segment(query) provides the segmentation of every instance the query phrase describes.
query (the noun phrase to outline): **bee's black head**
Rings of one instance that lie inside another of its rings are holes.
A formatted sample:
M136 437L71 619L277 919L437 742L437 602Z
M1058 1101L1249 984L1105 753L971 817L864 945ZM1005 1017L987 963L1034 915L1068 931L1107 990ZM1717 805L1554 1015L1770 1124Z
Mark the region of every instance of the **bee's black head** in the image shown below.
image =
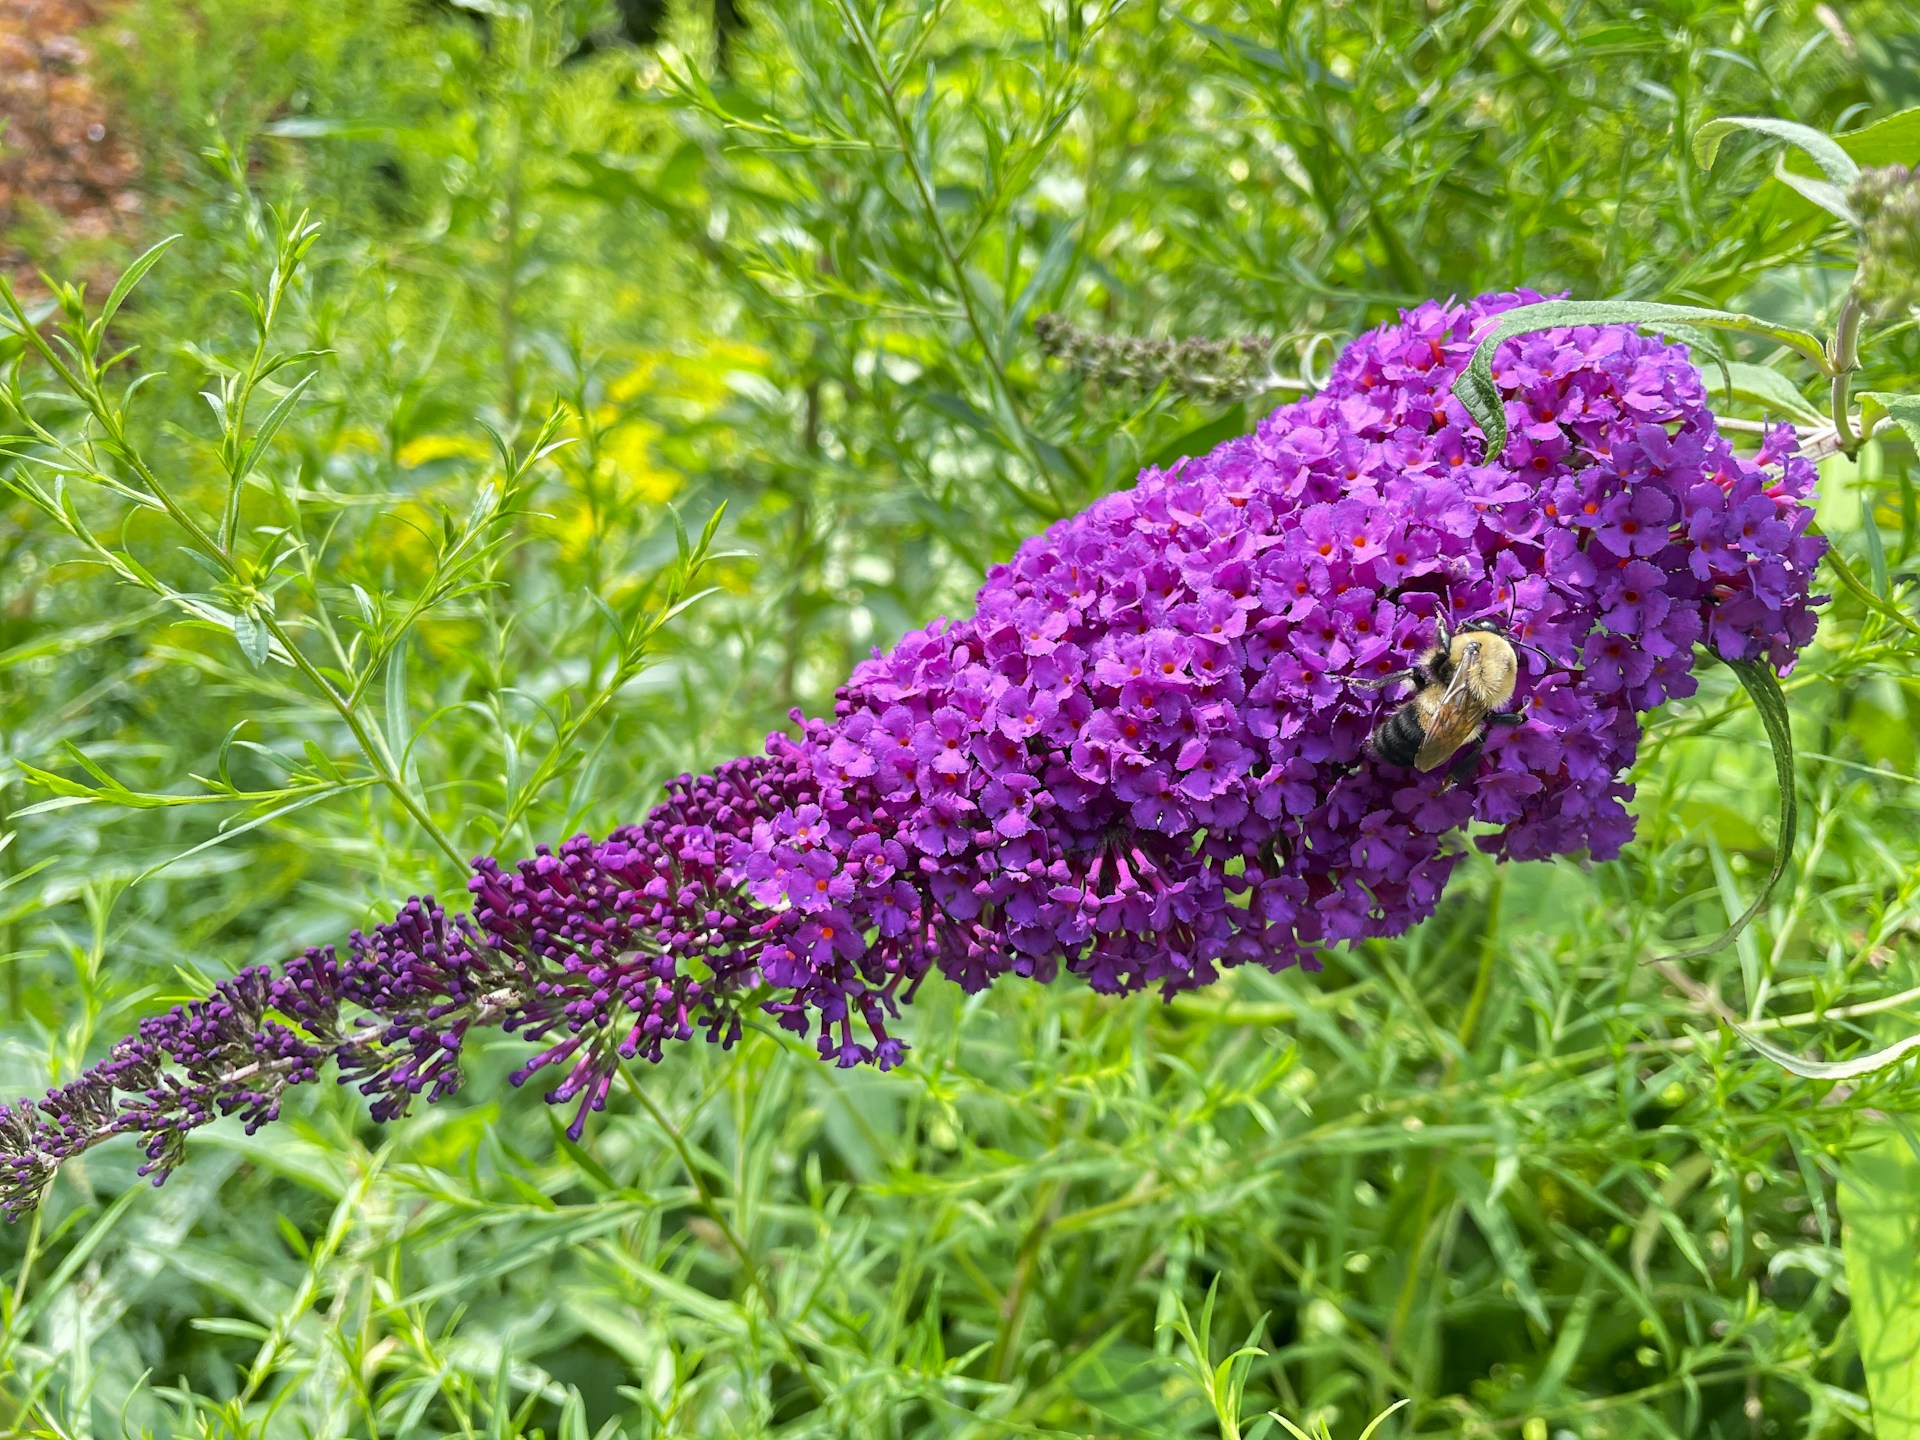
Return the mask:
M1506 626L1498 620L1485 617L1468 622L1460 627L1460 633L1476 632L1506 635Z

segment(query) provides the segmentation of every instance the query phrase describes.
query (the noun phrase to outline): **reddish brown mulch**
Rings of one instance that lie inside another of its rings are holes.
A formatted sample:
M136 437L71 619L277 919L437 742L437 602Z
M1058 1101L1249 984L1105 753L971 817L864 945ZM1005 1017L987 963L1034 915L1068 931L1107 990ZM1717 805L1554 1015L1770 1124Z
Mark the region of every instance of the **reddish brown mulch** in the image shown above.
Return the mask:
M130 232L142 203L135 152L117 128L111 109L94 85L89 69L90 53L81 37L99 18L100 8L88 0L0 0L0 193L0 267L17 282L38 290L31 277L36 269L62 270L59 255L45 252L64 238L97 241ZM29 255L22 246L23 231L34 238L36 253Z

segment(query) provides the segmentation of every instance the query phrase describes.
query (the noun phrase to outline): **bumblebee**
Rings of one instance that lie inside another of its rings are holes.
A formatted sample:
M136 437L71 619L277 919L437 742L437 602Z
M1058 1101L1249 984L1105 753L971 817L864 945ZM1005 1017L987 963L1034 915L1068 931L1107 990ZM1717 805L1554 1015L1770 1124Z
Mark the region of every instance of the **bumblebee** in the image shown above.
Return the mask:
M1489 727L1519 725L1526 715L1504 710L1516 688L1518 666L1515 646L1500 624L1491 620L1475 620L1455 631L1440 617L1438 642L1410 668L1375 679L1356 679L1350 682L1361 688L1377 689L1411 679L1417 691L1375 730L1367 745L1380 761L1421 771L1430 771L1471 745L1452 767L1456 781L1470 771Z

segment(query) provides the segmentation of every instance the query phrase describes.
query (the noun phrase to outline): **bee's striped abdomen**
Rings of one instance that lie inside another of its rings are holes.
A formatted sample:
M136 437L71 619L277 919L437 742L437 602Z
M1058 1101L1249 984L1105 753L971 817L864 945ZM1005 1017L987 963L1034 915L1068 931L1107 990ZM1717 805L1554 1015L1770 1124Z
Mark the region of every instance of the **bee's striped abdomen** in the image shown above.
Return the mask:
M1373 750L1381 760L1397 766L1411 767L1425 740L1425 730L1415 704L1409 703L1398 709L1376 729L1371 742Z

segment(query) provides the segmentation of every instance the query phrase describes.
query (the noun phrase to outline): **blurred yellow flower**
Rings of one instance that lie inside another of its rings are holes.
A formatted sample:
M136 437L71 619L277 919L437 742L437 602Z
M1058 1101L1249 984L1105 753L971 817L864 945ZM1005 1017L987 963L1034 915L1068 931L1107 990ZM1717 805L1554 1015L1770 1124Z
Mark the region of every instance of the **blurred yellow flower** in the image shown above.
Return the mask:
M597 422L613 426L602 432L598 476L606 481L615 505L625 505L636 501L657 504L673 498L685 480L679 472L662 467L656 460L653 444L664 432L658 424L640 417L618 421L619 411L608 405L595 416Z
M488 459L494 456L493 446L482 437L455 435L425 435L414 439L401 446L396 453L396 461L402 468L411 468L447 458Z

